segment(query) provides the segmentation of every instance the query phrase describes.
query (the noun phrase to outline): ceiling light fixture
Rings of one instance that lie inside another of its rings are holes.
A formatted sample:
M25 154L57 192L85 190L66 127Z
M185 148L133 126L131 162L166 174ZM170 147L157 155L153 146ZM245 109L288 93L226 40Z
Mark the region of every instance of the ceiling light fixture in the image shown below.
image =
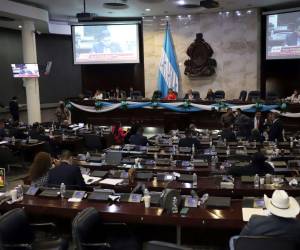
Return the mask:
M241 12L239 11L237 11L235 12L237 16L241 16Z
M247 10L247 14L251 14L252 12L252 10Z
M177 1L177 4L180 5L184 5L185 3L185 1L184 0L181 0Z
M145 11L150 12L152 10L150 8L146 8Z
M19 25L18 28L22 29L22 25Z

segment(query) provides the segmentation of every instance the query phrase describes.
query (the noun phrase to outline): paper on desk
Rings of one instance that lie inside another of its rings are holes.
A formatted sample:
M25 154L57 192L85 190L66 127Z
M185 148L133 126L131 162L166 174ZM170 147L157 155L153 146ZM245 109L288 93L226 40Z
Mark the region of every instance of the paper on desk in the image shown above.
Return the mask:
M261 215L266 216L268 215L268 211L266 209L258 208L242 208L243 221L248 222L250 219L252 215Z
M82 174L84 180L87 185L88 185L92 184L101 180L101 178L97 177L90 176L86 174Z
M125 180L121 179L115 179L107 178L99 182L101 184L114 185L114 186L119 184L123 182Z
M0 145L5 144L9 143L7 142L9 141L0 141Z

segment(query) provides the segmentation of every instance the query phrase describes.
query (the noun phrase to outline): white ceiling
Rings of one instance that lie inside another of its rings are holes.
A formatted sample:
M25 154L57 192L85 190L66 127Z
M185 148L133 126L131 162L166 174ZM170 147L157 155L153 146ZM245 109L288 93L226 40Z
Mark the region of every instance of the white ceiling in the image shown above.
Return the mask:
M231 10L235 10L267 6L291 2L292 3L299 3L299 0L219 0L220 8L209 10L201 8L193 9L183 9L182 7L178 7L178 0L86 0L87 12L93 12L100 16L111 17L127 17L148 16L169 15L202 13L210 11ZM67 20L71 19L79 12L83 12L83 0L12 0L17 2L29 4L45 9L49 11L50 20ZM103 3L110 2L125 2L130 6L126 9L110 9L103 7ZM199 4L201 0L182 0L188 3ZM144 11L149 8L152 11Z

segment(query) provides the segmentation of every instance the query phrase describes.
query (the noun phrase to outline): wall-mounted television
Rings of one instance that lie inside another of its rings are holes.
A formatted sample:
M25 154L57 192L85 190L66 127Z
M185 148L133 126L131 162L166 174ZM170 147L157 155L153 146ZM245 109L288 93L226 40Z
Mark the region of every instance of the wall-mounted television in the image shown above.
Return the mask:
M295 11L291 12L274 14L267 15L266 33L266 49L267 47L266 55L266 59L300 59L300 11Z
M73 49L74 63L75 64L132 64L140 62L139 47L139 31L137 23L115 23L86 24L80 24L72 26Z
M39 69L37 64L11 64L13 75L14 78L35 78L39 77Z

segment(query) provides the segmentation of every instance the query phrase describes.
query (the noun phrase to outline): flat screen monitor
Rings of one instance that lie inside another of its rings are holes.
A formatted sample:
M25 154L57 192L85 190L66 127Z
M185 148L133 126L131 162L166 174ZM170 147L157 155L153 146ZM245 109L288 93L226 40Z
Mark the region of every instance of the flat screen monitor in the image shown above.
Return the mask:
M266 55L266 59L300 59L300 11L284 13L267 15L266 36L266 49L267 47Z
M125 24L108 24L86 25L78 25L72 26L73 50L74 64L132 64L140 62L138 23L130 24L123 23Z
M12 69L13 73L13 77L16 78L35 78L39 77L39 72L38 65L36 64L11 64Z

